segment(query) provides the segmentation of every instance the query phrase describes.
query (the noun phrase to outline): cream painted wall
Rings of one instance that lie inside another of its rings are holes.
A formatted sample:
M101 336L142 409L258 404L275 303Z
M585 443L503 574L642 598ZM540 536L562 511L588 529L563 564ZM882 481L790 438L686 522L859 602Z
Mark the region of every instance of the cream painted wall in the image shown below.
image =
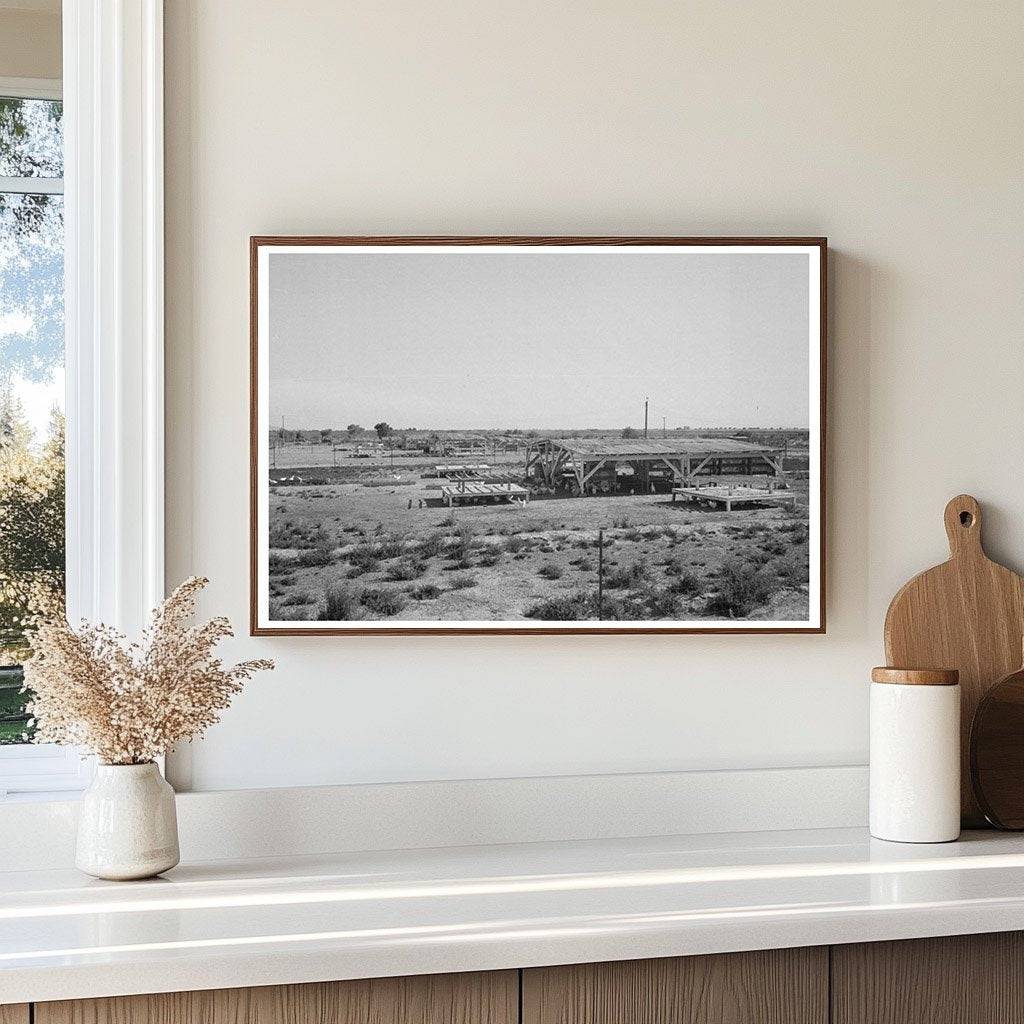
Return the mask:
M21 9L15 4L0 3L0 77L60 79L62 74L61 20L59 3L54 2L51 9Z
M247 237L253 233L545 233L828 234L832 245L829 476L829 629L825 637L237 639L230 653L275 657L279 670L251 686L220 726L192 751L192 783L197 789L558 773L863 763L866 758L866 680L881 658L881 622L889 596L908 575L946 556L941 511L948 496L968 490L984 501L991 554L1024 568L1024 399L1024 191L1024 6L1014 3L865 0L861 3L505 0L316 0L296 6L271 0L167 1L167 537L169 583L197 570L214 579L206 607L247 622Z

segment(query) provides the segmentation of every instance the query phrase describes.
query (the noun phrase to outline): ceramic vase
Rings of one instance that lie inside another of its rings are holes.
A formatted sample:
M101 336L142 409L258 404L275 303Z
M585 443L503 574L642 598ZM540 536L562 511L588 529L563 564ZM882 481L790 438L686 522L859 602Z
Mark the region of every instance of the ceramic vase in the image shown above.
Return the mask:
M152 877L175 866L180 861L174 791L162 776L156 764L151 762L137 765L98 765L92 783L81 798L76 855L76 865L83 872L102 879L127 880Z

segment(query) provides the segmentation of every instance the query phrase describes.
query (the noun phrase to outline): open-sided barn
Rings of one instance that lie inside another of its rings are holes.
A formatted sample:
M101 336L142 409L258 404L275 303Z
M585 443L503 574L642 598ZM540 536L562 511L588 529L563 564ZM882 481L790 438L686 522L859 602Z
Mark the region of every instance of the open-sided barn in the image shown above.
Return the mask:
M785 476L779 452L774 449L728 438L683 437L668 439L622 439L580 438L544 439L531 442L526 451L526 476L554 488L568 481L581 494L609 493L621 486L623 475L636 478L634 486L647 491L653 481L664 480L666 484L687 485L697 476L766 474L781 479Z

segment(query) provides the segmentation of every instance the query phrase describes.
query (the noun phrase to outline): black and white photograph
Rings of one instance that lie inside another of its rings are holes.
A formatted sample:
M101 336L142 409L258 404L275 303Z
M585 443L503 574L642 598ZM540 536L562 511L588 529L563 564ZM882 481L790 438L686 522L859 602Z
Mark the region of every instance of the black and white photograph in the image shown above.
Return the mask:
M686 240L654 239L252 239L252 628L254 633L824 631L821 469L824 421L823 239Z

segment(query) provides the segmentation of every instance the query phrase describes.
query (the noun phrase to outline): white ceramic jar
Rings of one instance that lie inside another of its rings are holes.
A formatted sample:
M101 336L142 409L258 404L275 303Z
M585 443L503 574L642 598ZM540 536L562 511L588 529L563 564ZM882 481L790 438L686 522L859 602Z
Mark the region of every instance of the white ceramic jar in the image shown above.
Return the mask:
M82 871L99 878L114 880L127 880L151 877L175 866L180 861L174 791L162 776L156 764L151 763L136 765L98 765L92 783L81 798L76 857L76 865Z
M874 838L907 843L935 843L956 840L960 833L960 688L956 670L875 668L872 673L870 704L870 833Z

